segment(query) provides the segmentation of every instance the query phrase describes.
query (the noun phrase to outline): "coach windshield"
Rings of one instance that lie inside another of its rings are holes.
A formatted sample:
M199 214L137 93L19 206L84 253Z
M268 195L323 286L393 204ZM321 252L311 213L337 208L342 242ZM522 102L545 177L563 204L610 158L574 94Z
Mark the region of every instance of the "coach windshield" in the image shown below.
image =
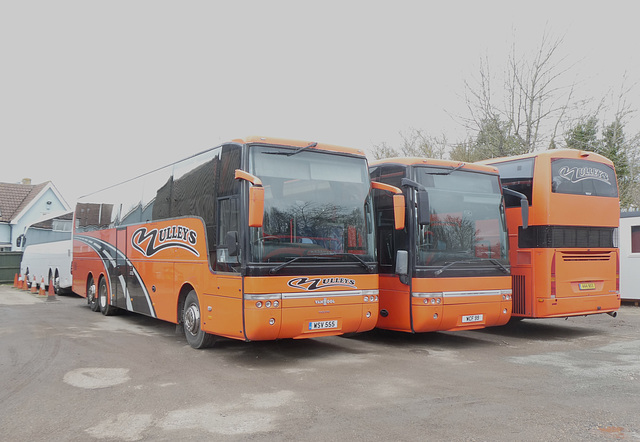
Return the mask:
M311 266L325 268L340 262L349 262L363 269L369 269L364 263L375 261L372 207L369 191L370 185L366 159L309 148L292 149L270 146L251 146L250 172L261 179L265 190L264 219L262 227L251 228L249 261L255 263L272 263L271 270L284 268L290 264L294 267Z
M499 179L497 175L488 174L459 169L428 167L416 168L416 180L427 189L429 197L430 216L427 224L419 226L418 243L417 266L433 270L433 276L461 276L466 271L476 272L480 268L492 269L491 272L503 273L508 270L508 240Z

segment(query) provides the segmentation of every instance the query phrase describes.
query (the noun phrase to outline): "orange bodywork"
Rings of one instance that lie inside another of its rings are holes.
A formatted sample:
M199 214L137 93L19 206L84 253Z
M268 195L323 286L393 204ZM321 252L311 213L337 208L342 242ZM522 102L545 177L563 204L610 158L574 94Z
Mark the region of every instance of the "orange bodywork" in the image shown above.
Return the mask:
M258 308L256 300L246 300L244 309L246 320L246 330L247 338L253 340L274 339L286 337L297 338L313 337L365 331L373 329L377 320L377 275L346 275L337 277L333 276L301 278L281 277L254 277L245 279L245 292L249 298L276 293L281 295L280 308ZM302 289L302 287L311 288L309 283L297 284L301 288L295 291L289 281L301 279L309 281L321 280L319 285L326 285L327 287L311 292ZM316 321L333 321L337 321L337 330L310 330L309 323ZM348 284L353 283L358 289L344 290L344 287L333 286L327 281L338 281L343 279ZM275 323L271 325L271 318L275 319Z
M232 141L242 144L248 144L252 143L259 144L278 145L290 147L307 148L329 151L339 153L344 153L354 155L364 156L365 154L362 150L353 148L329 144L323 143L318 143L306 141L271 137L255 136L250 136L243 139L235 139Z
M606 248L520 248L518 242L518 230L523 225L520 207L511 207L506 210L509 238L511 270L513 277L513 316L531 318L546 318L584 315L613 312L619 309L621 300L619 292L619 251L618 247ZM595 153L575 150L550 150L545 152L498 159L487 160L481 163L498 165L503 162L529 158L535 158L532 195L528 221L529 226L607 227L618 228L620 210L618 198L557 193L551 190L551 161L555 158L563 158L589 160L613 166L611 161Z
M470 330L506 324L510 320L512 303L510 298L511 280L509 276L473 278L412 278L412 290L395 275L380 275L380 309L386 311L378 319L378 328L410 332L420 332Z
M390 185L379 182L374 182L370 183L372 188L382 190L393 193L394 219L395 229L400 230L405 227L405 199L401 189Z
M617 288L619 253L617 248L603 250L599 249L584 250L568 249L518 249L517 233L511 234L518 231L517 227L509 227L511 268L513 283L513 295L514 309L513 316L533 318L545 318L575 316L613 312L619 310L621 298ZM520 217L520 209L512 208L507 210L508 225L517 224ZM555 284L555 293L552 293L552 283Z
M175 323L179 322L179 303L182 295L191 290L197 292L202 314L202 330L216 335L245 340L267 340L285 338L306 338L372 330L377 322L378 303L377 274L326 276L302 278L316 284L304 284L297 278L280 276L258 277L244 277L230 273L217 273L210 270L206 251L204 226L200 219L183 218L138 225L76 234L74 239L73 290L85 298L90 277L96 284L103 277L107 283L110 303L118 307ZM310 323L335 320L336 327L311 329Z
M463 165L464 169L482 172L499 173L496 167L489 165L477 163L468 163L449 160L417 157L403 157L399 158L394 158L371 161L369 166L375 166L380 164L389 163L398 164L406 166L414 166L425 165L437 167L445 167L454 168Z

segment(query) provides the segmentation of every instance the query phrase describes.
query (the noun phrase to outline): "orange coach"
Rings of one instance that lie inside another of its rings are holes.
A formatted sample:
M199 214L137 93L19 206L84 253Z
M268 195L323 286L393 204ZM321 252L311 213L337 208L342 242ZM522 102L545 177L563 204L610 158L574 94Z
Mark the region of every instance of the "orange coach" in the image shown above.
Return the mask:
M523 230L519 210L519 201L506 194L507 213L513 281L513 316L523 318L545 318L608 313L615 316L620 304L618 230L620 212L617 181L613 163L606 158L593 152L565 149L482 161L499 168L502 185L525 195L529 203L529 227Z
M380 307L377 328L411 332L478 329L507 323L511 315L511 280L509 270L507 230L501 188L496 168L469 163L417 158L391 158L370 163L371 180L387 183L404 190L407 203L406 225L404 230L396 230L393 221L393 208L388 194L373 191L378 232Z
M217 335L246 341L314 337L368 331L376 325L379 300L373 211L366 157L362 151L332 145L268 138L253 137L242 140L235 140L82 198L76 206L74 222L73 290L85 297L92 309L109 316L123 309L183 325L187 341L193 348L209 347ZM394 193L398 227L403 228L404 200L400 189L372 183L377 187Z

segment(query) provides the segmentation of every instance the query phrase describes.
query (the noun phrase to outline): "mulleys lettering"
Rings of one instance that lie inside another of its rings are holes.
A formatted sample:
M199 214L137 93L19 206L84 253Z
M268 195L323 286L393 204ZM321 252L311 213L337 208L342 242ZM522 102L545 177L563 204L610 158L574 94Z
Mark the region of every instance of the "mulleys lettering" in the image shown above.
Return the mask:
M158 230L158 239L160 243L167 241L176 239L186 241L193 245L197 244L197 234L195 231L188 228L184 226L171 226Z

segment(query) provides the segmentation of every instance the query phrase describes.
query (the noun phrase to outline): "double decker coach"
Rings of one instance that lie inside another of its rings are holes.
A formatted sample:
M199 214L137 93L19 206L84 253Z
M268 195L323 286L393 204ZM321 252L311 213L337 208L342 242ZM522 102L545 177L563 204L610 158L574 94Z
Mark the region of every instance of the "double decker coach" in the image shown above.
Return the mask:
M620 211L617 181L613 163L605 157L593 152L568 149L563 149L487 160L481 162L498 168L503 186L526 195L529 206L529 227L524 229L520 218L519 199L506 195L507 217L513 280L513 316L520 318L546 318L608 313L615 317L621 301L620 295L618 233Z
M76 205L74 222L73 291L85 297L92 309L108 316L124 309L182 325L188 342L194 349L210 346L217 335L246 341L315 337L367 331L376 326L379 299L371 184L363 151L325 144L257 137L230 142L82 198ZM400 189L378 183L372 185L394 194L397 228L403 228L404 200Z

